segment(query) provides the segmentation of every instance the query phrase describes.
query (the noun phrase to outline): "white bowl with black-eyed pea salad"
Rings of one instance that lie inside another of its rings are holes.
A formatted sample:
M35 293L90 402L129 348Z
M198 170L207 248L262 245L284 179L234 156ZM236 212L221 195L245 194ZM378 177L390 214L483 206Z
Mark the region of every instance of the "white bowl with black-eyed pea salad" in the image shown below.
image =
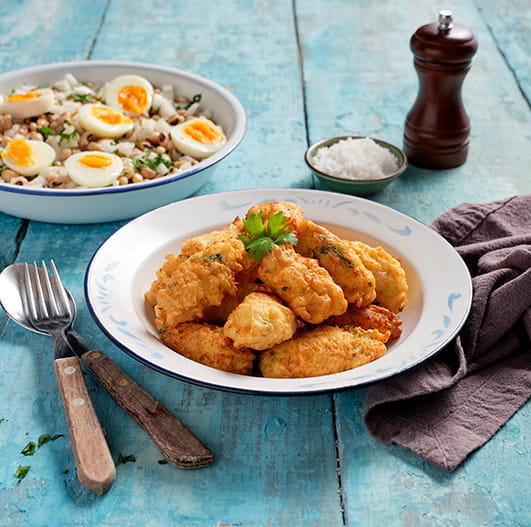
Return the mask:
M0 212L32 220L61 223L95 223L132 218L160 206L190 196L210 179L218 165L239 145L246 131L246 115L243 106L231 92L209 80L184 70L140 63L108 61L85 61L50 64L0 74Z

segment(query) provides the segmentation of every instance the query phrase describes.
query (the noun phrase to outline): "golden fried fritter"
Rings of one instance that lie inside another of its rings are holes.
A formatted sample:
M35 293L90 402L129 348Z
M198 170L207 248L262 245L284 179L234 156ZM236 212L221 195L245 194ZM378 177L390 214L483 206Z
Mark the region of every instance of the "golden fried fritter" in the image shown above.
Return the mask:
M291 338L297 330L297 319L293 311L280 302L274 295L259 293L249 293L238 307L230 314L224 327L224 334L232 340L237 348L244 347L262 351Z
M276 245L271 252L264 257L258 269L258 277L275 292L295 313L299 317L305 321L314 324L319 324L331 316L345 313L348 304L341 289L332 279L329 273L313 259L304 257L297 253L291 245Z
M206 309L203 315L202 320L213 324L224 325L232 311L238 306L249 293L270 293L271 289L263 283L256 281L256 277L254 271L250 273L244 272L236 275L237 290L235 294L228 294L223 298L222 303L218 306L212 306Z
M236 273L256 267L256 262L249 257L242 242L238 239L238 235L244 233L243 225L241 220L238 216L234 221L222 229L206 233L189 239L184 242L181 249L181 255L192 258L204 257L220 261L229 267Z
M299 242L296 251L305 256L316 258L321 266L329 272L335 282L341 287L348 302L357 306L364 306L369 304L376 298L375 277L364 265L357 252L350 246L348 241L343 240L325 228L307 219L304 227L299 236Z
M176 256L172 254L168 254L164 263L160 269L156 271L157 279L152 284L149 290L145 294L145 299L150 307L154 307L157 304L156 295L159 290L167 287L173 273L187 258L183 256Z
M235 295L237 290L236 274L245 270L249 272L255 265L249 257L242 242L236 238L239 231L237 224L233 222L225 228L193 238L184 243L179 256L167 255L165 264L157 272L157 278L145 296L148 303L154 307L156 318L170 325L176 324L201 318L207 309L213 306L219 306L227 295Z
M165 326L160 327L160 335L164 344L185 357L210 367L229 372L247 375L252 373L255 356L250 350L243 348L236 348L230 339L223 334L223 329L212 325L193 322L186 322L173 327Z
M305 221L303 210L297 205L291 202L283 201L274 201L272 202L265 202L252 207L247 211L246 218L252 213L258 214L261 212L263 213L262 217L264 221L271 215L279 212L283 212L287 220L287 230L293 231L297 236L303 227L306 220Z
M372 304L359 308L353 305L349 305L346 312L342 315L331 317L326 321L326 325L347 326L359 327L367 330L371 329L376 330L382 335L382 342L386 343L390 340L398 338L401 334L401 320L393 312L383 307Z
M184 322L201 318L206 309L212 306L220 305L227 294L235 294L237 290L234 274L229 267L221 263L202 258L189 258L178 266L168 279L165 284L154 292L156 301L155 308L155 314L157 319L171 326Z
M381 247L372 247L359 241L351 241L351 245L359 255L364 264L374 275L376 283L376 297L375 302L395 313L402 311L406 305L407 301L407 292L408 288L405 271L398 260L392 256Z
M311 377L336 373L358 367L379 358L385 354L386 345L374 337L371 330L353 329L347 329L334 326L322 326L312 330L298 334L293 338L278 345L260 354L259 363L260 369L264 377L283 378L292 378Z

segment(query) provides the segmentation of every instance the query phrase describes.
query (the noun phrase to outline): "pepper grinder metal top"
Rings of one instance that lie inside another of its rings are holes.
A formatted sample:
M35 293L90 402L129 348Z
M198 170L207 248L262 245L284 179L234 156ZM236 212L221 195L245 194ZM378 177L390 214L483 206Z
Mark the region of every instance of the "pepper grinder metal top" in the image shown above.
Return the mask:
M470 130L470 122L463 105L461 91L464 79L471 66L471 59L477 50L478 44L476 38L470 30L453 22L452 12L444 10L439 13L438 22L425 25L419 28L410 39L410 47L414 57L414 64L419 80L419 91L415 102L406 119L404 134L404 150L410 163L419 167L434 169L443 169L456 167L464 163L467 159Z

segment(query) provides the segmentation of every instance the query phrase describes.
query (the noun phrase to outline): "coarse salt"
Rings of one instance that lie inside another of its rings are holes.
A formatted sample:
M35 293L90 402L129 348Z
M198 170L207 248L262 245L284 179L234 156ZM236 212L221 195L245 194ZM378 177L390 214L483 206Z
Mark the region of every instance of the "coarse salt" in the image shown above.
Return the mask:
M379 145L370 138L364 138L358 139L346 138L328 147L323 147L318 150L312 161L315 168L324 173L337 177L350 180L375 180L385 178L394 172L398 167L397 160L389 150Z

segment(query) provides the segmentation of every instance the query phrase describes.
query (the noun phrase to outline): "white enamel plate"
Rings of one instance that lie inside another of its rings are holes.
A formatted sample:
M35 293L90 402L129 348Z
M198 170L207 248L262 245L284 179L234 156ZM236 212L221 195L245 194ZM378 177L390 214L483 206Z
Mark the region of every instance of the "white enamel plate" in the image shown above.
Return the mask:
M466 320L472 300L472 284L467 268L455 250L437 233L407 215L372 201L330 192L294 189L271 189L267 190L248 190L207 195L173 203L152 211L130 222L116 232L98 249L90 263L85 278L85 293L90 310L97 323L110 339L129 354L150 367L173 377L204 386L245 393L284 394L307 394L356 387L384 379L418 365L439 350L455 336ZM178 254L182 243L188 238L220 228L246 212L252 205L271 200L293 201L303 209L307 218L326 225L340 236L381 246L401 261L407 275L409 287L407 308L399 315L403 322L401 337L389 345L386 355L373 362L345 372L318 377L295 379L271 379L227 373L194 362L169 349L161 342L153 321L152 310L144 304L144 296L168 253Z

